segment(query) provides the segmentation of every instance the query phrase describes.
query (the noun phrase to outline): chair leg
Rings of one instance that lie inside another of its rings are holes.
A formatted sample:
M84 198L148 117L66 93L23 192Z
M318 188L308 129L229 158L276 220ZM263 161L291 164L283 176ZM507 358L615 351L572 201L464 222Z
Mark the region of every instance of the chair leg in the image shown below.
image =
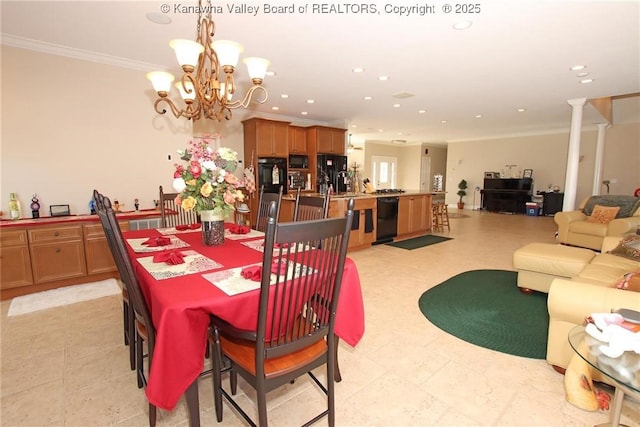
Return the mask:
M264 382L260 385L259 383L256 390L257 394L258 406L258 426L263 427L267 427L268 425L267 417L266 400L266 392L264 386Z
M196 378L192 384L187 388L185 395L187 403L189 415L189 427L200 427L199 397L198 388L198 378Z
M155 427L157 419L157 410L156 406L150 403L149 404L149 426L151 427Z
M136 333L135 343L136 353L137 355L136 360L137 382L138 388L143 388L144 384L143 382L144 370L144 361L143 346L144 342L141 336Z
M135 315L131 304L127 304L127 321L126 326L128 329L127 333L129 338L130 366L131 370L136 370L136 356L135 352L136 342L135 319Z
M222 393L221 390L222 385L221 383L222 357L217 330L214 330L210 353L212 354L213 370L212 381L213 379L213 388L215 412L217 421L221 422L223 418Z
M335 382L340 382L341 380L341 375L338 362L338 351L339 337L336 335L334 335L335 345L335 368L334 370Z

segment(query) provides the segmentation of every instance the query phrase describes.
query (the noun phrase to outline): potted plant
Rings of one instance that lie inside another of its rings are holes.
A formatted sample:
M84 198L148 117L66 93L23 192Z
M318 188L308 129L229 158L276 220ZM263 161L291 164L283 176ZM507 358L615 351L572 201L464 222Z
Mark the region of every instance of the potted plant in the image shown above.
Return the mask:
M464 207L463 197L467 195L466 191L465 191L468 187L467 180L463 179L459 182L458 187L459 191L458 189L457 195L459 196L459 200L457 204L458 209L462 210Z

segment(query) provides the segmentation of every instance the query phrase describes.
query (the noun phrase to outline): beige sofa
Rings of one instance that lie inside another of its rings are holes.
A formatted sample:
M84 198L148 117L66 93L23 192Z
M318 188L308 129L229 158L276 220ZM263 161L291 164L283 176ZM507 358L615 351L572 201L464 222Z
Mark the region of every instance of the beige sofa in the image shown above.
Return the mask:
M617 289L613 286L627 272L640 269L640 263L623 257L606 253L617 246L620 237L605 237L602 242L601 253L595 255L576 277L569 279L557 278L552 281L548 294L549 327L547 349L547 362L552 365L563 369L567 367L573 352L568 342L568 333L574 327L582 324L584 319L592 313L599 313L608 312L616 308L628 308L640 311L640 292Z
M604 236L621 236L625 234L635 232L640 223L640 199L629 196L612 196L590 196L584 199L579 206L579 210L562 212L557 212L554 216L554 220L558 227L558 239L559 243L586 248L599 251L603 243ZM615 202L616 198L623 199L627 202L637 199L635 207L627 210L630 210L630 215L626 216L621 208L622 216L615 219L606 224L587 221L588 216L584 211L586 206L588 214L590 212L589 208L600 200L603 205L608 206L615 206ZM598 197L593 200L587 205L592 197Z

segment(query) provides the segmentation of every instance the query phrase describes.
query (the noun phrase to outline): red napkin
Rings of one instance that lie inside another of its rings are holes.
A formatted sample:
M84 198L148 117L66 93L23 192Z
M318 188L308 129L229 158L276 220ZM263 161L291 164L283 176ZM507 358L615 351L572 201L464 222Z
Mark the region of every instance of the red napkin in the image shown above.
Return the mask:
M182 252L178 251L169 251L158 254L153 257L153 262L156 263L164 262L169 265L175 265L184 263L184 256L185 256Z
M278 273L282 276L286 275L287 271L287 262L277 263L279 262L274 262L271 267L271 272L275 274L279 274Z
M176 230L179 231L184 231L189 229L194 230L200 228L201 225L197 223L192 223L194 224L180 224L175 226Z
M234 234L247 234L250 232L250 228L248 226L240 225L232 225L229 229L230 232Z
M146 240L148 241L142 242L142 245L146 245L150 247L165 246L171 244L171 239L168 237L153 237Z
M242 277L246 279L249 279L255 281L260 281L261 279L262 270L261 266L248 266L250 267L245 267L241 272Z
M276 243L275 242L274 247L279 248L287 248L291 245L288 243Z

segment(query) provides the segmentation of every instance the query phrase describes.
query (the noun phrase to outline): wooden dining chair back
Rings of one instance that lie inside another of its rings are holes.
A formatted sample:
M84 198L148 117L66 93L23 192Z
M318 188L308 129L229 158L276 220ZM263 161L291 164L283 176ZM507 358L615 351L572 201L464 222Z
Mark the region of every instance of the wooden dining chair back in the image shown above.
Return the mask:
M300 189L297 190L294 208L293 221L303 221L317 219L324 219L328 217L329 207L329 195L326 194L322 197L311 197L301 196Z
M161 227L174 227L177 225L186 225L198 223L198 218L195 209L188 211L185 210L174 201L179 194L180 193L164 193L162 185L159 188L159 198L161 217Z
M283 194L283 188L281 185L278 193L264 193L264 186L262 186L260 190L260 194L255 226L254 230L265 232L267 227L267 223L269 212L270 203L276 201L276 218L278 218Z
M152 362L156 336L155 330L147 304L138 282L130 259L127 252L122 234L109 198L94 190L94 195L96 202L96 210L101 222L113 257L122 281L126 287L129 295L130 304L132 304L135 321L135 328L136 368L139 387L146 387L146 376L144 370L144 343L147 343L147 364L150 371ZM155 406L149 403L149 424L152 427L156 425L157 411Z
M330 427L335 424L334 384L335 356L334 324L353 216L353 199L350 199L346 217L305 221L277 223L277 202L271 202L265 235L256 329L252 331L241 331L212 315L213 332L210 338L213 360L214 402L218 421L222 421L222 401L223 397L238 411L249 424L256 425L232 397L236 393L238 373L257 391L258 426L267 426L266 394L307 373L327 396L327 408L305 425L309 425L327 415ZM230 394L222 386L221 373L224 359L230 363ZM316 368L326 364L326 387L311 371Z

